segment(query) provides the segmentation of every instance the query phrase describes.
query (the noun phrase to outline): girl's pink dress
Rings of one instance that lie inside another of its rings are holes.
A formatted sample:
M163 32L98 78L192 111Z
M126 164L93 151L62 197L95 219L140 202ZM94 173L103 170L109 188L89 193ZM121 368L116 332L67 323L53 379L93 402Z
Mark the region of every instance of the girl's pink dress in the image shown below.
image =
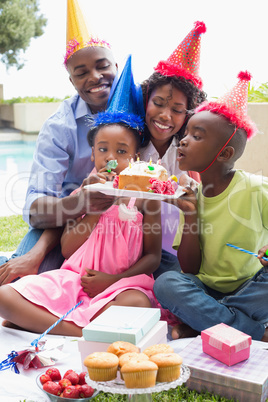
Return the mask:
M146 294L152 303L152 307L160 307L154 295L153 290L154 278L144 274L121 279L96 296L91 298L84 292L81 286L81 276L86 275L85 268L112 274L117 274L125 271L141 258L143 246L143 236L142 225L143 215L137 211L135 220L121 220L119 216L119 206L114 205L101 215L98 223L85 243L67 260L63 264L59 270L50 271L36 275L27 276L10 285L25 298L34 303L45 308L58 317L63 315L80 301L85 301L79 307L68 315L65 319L72 322L81 327L85 327L93 316L120 293L128 289L136 289Z

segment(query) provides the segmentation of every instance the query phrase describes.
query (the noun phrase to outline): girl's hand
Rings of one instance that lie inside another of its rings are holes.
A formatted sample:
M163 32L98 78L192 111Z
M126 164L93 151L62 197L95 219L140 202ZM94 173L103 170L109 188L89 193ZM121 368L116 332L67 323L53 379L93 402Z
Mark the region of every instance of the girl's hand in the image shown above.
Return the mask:
M113 181L114 179L117 174L115 171L108 172L105 166L104 168L103 168L99 170L99 174L101 174L105 177L106 181Z
M266 256L266 252L268 249L268 245L264 246L258 251L258 258L263 266L268 266L268 261L262 259L263 257L267 257L268 258L267 254Z
M82 187L86 186L87 185L98 183L105 183L106 181L106 176L104 174L98 173L97 174L88 176L88 177L84 179L82 183Z
M83 288L84 292L88 294L88 296L92 298L102 292L111 285L117 281L116 276L114 275L107 274L102 272L89 269L86 269L87 275L81 277L81 285Z

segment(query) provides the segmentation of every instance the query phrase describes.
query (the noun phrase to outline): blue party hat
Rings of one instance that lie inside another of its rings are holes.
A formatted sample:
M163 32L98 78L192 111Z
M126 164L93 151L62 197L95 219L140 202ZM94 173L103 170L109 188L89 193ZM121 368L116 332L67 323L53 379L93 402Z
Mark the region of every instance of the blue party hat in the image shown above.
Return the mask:
M145 114L143 104L142 91L140 85L135 85L133 77L132 68L131 55L129 55L125 64L125 65L112 96L107 110L96 115L94 122L94 126L117 123L122 123L135 129L142 131L144 127L144 116Z

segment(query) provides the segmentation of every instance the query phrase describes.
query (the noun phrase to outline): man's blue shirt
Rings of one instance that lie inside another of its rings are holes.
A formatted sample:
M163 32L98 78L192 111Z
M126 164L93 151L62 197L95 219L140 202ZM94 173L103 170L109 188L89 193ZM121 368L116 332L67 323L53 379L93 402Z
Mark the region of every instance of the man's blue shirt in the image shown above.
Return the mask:
M94 166L94 162L91 161L91 148L87 141L87 134L93 120L92 114L87 104L77 94L71 98L64 101L60 106L57 112L48 119L44 124L38 136L26 197L26 201L23 212L23 218L29 224L29 213L31 205L38 197L48 196L63 197L67 196L76 188L81 185L84 178L90 173Z

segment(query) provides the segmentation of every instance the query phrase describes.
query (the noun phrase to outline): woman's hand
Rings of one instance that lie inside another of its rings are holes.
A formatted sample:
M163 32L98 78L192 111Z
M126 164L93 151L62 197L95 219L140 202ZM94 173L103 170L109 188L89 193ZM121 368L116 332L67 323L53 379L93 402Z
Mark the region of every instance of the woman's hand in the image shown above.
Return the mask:
M116 275L112 275L98 271L93 270L89 269L86 269L87 275L82 276L81 279L81 285L85 293L86 293L92 298L102 292L111 285L117 281Z
M268 251L268 245L266 245L262 247L258 252L258 258L263 266L268 266L268 261L264 260L263 261L263 257L264 257L268 258L267 254L266 253L267 249Z

